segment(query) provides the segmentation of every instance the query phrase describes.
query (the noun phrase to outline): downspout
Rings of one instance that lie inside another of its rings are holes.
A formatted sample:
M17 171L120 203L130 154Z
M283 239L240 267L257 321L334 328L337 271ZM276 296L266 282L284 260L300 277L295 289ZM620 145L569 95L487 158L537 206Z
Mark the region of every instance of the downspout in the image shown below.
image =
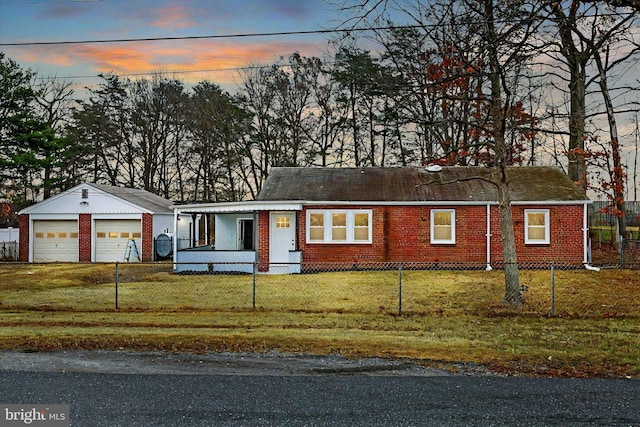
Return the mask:
M486 271L492 271L491 262L491 223L490 204L487 204L486 207Z
M33 264L34 260L34 235L35 237L34 228L34 222L30 213L29 215L29 236L28 257L28 262ZM19 243L18 245L18 251L19 249Z
M204 245L209 245L210 243L210 218L209 213L203 214L204 218Z
M594 267L588 264L588 230L589 232L588 223L588 207L587 203L584 203L583 208L583 264L585 269L593 271L600 271L600 267Z
M173 226L174 224L173 231L174 229L173 236L173 240L172 244L173 248L173 270L175 271L177 267L177 258L179 233L178 226L178 209L174 207L174 215Z
M259 248L259 229L258 225L259 215L258 211L253 211L253 235L254 257L254 265L258 264L259 258L259 252L258 254ZM254 266L254 272L257 268Z

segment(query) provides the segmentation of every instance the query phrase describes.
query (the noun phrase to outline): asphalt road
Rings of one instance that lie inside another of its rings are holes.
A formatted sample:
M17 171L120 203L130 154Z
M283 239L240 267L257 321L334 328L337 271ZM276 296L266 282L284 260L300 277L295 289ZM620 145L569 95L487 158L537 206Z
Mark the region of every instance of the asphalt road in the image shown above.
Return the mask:
M65 403L71 405L71 426L296 426L300 425L379 426L640 426L640 380L526 378L498 376L473 366L459 366L459 374L426 368L410 362L369 359L350 361L337 356L319 357L275 354L212 354L206 355L118 352L96 352L74 351L47 353L0 352L0 403L45 404Z

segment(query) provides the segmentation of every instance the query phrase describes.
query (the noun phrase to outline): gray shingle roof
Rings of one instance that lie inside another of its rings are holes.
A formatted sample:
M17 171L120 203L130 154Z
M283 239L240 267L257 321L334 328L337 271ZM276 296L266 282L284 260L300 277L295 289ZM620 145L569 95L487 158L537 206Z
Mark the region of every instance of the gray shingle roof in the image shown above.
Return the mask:
M99 190L124 200L154 213L171 213L174 211L169 207L174 204L170 201L145 190L140 189L128 188L92 183L87 184Z
M370 168L273 168L256 200L263 201L296 200L301 201L334 201L355 202L376 201L395 202L444 201L467 202L497 201L496 187L491 182L493 169L482 167L444 167L438 172L431 172L419 167L374 167ZM584 194L558 167L513 167L508 169L509 186L512 201L584 201L589 200Z

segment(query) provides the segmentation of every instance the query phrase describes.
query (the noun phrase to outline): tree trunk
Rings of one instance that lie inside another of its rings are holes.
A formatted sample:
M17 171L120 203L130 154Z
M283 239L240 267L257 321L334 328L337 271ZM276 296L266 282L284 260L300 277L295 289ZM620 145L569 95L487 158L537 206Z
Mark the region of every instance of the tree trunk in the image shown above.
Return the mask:
M503 254L505 281L505 293L503 302L517 306L523 304L519 279L519 273L516 250L513 220L510 197L506 172L502 167L497 171L498 175L497 185L501 240L503 250Z
M516 250L515 237L507 173L507 162L509 158L509 149L505 140L505 110L503 106L502 93L501 65L495 43L489 43L488 55L490 71L489 76L491 91L491 116L492 134L494 141L495 158L497 171L497 176L495 180L498 196L499 214L505 278L505 295L502 302L518 306L522 304L522 298L520 286ZM485 17L487 24L488 42L494 41L498 38L494 25L493 1L485 1ZM509 105L506 101L503 105Z
M622 162L614 108L608 87L606 71L603 65L600 53L596 51L594 57L599 73L599 84L605 103L609 128L612 160L613 167L610 172L611 186L613 194L611 195L614 207L614 213L618 218L618 234L622 240L626 237L625 208L624 182L626 178Z
M586 74L583 68L580 64L572 64L573 61L568 61L570 66L570 110L569 129L570 135L569 139L568 162L568 176L585 191L587 190L587 178L585 156L584 132L585 124L585 98Z
M584 135L585 121L585 112L586 74L585 65L590 56L589 51L579 50L575 43L574 34L577 25L576 18L576 12L579 2L578 0L571 0L569 15L565 14L563 10L563 3L551 3L551 9L556 18L559 31L561 48L560 53L565 57L569 71L569 95L570 99L568 165L568 174L571 179L586 191L587 187L587 176L586 172Z

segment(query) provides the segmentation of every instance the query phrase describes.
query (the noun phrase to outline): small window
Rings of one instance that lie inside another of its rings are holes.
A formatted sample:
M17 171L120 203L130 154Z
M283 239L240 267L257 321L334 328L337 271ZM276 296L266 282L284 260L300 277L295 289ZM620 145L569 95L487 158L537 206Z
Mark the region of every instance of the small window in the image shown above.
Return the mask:
M121 238L129 238L130 234L129 232L121 232L120 235Z
M370 230L369 223L369 215L366 213L355 213L354 218L354 241L369 241L370 237L369 230Z
M309 241L324 241L324 213L311 213L309 216Z
M47 232L46 234L47 238L54 238L56 237L56 233L54 232Z
M443 210L435 209L431 211L431 243L436 244L455 244L455 210Z
M82 199L88 199L88 189L82 189Z
M106 238L106 233L104 232L98 232L96 233L97 237L98 238Z
M36 232L35 234L35 238L44 238L44 236L45 236L43 232Z
M116 232L109 232L108 234L109 238L116 238L118 237L118 233Z
M549 215L549 210L544 209L542 210L525 210L525 244L550 244L550 238Z
M74 239L78 238L78 233L76 232L71 232L70 234L70 238L73 238Z
M132 234L132 238L141 238L141 232L133 232Z
M67 233L65 232L58 232L58 238L67 238Z
M290 218L288 217L276 217L276 228L290 228Z
M332 219L332 241L346 241L347 237L347 217L346 213L333 213L331 217Z

